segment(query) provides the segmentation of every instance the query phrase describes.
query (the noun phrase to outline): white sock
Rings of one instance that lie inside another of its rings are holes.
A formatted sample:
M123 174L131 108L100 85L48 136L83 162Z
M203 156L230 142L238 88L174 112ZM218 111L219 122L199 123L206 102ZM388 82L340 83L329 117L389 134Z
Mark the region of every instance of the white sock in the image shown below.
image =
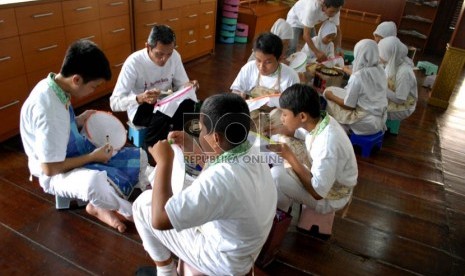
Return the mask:
M157 266L157 276L176 276L177 274L175 264L173 260L171 263L165 266Z

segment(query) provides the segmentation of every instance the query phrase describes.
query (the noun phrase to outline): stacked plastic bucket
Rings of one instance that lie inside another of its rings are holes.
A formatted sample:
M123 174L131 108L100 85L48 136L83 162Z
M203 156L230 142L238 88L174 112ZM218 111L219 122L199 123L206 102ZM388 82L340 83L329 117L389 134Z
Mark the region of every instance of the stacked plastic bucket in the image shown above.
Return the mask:
M247 25L243 23L238 23L236 27L235 40L236 43L247 43L248 29L248 25Z
M237 22L240 0L224 0L223 7L221 23L221 28L220 32L219 39L221 43L233 44L235 42Z

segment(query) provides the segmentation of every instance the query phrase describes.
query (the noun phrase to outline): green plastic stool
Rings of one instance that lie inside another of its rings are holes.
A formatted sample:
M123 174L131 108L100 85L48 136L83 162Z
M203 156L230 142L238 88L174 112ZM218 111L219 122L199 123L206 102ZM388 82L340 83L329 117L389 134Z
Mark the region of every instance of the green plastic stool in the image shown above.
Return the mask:
M400 124L400 120L389 120L389 118L386 122L386 126L391 134L393 134L397 135L399 132Z
M345 50L344 51L344 60L345 64L349 64L350 65L354 59L354 55L353 51Z
M438 71L438 66L434 64L427 61L419 61L418 60L416 68L417 67L420 69L424 70L426 75L436 75Z

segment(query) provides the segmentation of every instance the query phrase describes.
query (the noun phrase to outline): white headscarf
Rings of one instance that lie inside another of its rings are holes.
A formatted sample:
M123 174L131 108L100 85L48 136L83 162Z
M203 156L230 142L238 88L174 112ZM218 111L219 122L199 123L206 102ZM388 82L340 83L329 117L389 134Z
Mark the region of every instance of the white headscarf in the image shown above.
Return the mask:
M396 37L390 36L392 37L387 37L382 39L378 44L379 52L379 57L387 62L385 69L388 78L395 78L397 71L398 67L405 62L413 67L413 63L409 57L408 59L408 47L404 44Z
M389 37L392 36L397 36L397 28L396 24L392 21L386 21L379 24L373 34L373 35L377 35L383 38Z
M290 24L286 22L286 20L279 18L273 25L271 29L271 32L276 35L280 37L283 40L289 39L293 39L293 32L292 28Z
M387 86L385 73L379 63L379 54L378 47L377 43L373 40L369 39L364 39L355 44L354 50L353 73L359 72L361 79L361 83L369 89L376 91L381 91L385 90Z
M337 26L331 21L327 20L323 22L319 29L318 33L319 41L321 42L325 36L332 34L337 34Z

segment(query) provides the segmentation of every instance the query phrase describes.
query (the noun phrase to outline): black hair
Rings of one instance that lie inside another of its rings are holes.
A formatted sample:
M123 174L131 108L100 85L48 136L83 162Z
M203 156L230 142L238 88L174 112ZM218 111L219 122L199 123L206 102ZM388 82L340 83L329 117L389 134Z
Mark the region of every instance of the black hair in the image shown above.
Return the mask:
M76 74L81 76L84 83L95 80L100 79L110 80L112 75L109 62L102 50L93 42L88 40L77 40L69 46L65 55L60 72L64 77L69 77Z
M343 6L344 4L344 0L324 0L324 2L323 2L326 7L331 8L329 7L339 8Z
M203 103L200 111L203 116L202 124L206 129L207 133L217 133L225 137L232 148L246 141L250 128L250 122L251 122L249 109L247 104L243 98L234 93L226 93L222 94L219 94L208 97Z
M147 44L152 48L156 47L157 43L160 42L165 45L168 45L173 43L176 44L176 38L175 34L171 28L169 26L165 25L156 25L154 26L153 26L147 40Z
M292 111L294 115L296 115L301 112L308 113L310 117L315 118L320 118L320 101L318 93L311 87L307 85L297 83L287 88L281 95L279 99L279 104L281 108L287 109Z
M282 41L280 37L270 32L264 32L259 35L256 39L253 46L253 50L256 51L260 51L264 53L265 54L271 54L275 56L278 61L280 57L281 57L283 49L283 45Z

